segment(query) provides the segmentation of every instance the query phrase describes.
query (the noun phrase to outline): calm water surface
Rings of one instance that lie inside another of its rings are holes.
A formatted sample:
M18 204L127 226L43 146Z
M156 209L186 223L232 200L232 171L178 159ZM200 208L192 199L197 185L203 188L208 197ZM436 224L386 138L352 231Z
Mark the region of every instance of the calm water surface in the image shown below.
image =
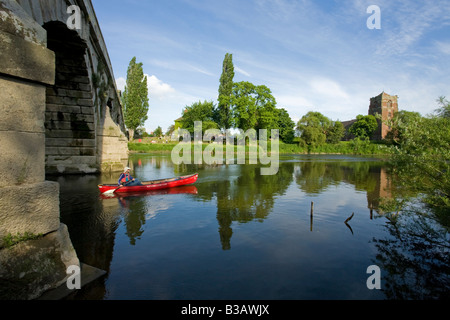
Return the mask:
M448 296L448 287L436 288L436 283L442 283L442 278L430 282L430 270L437 266L404 267L403 262L413 260L419 253L398 246L399 238L390 221L378 208L380 197L390 197L390 180L384 163L380 160L345 156L282 156L278 175L261 177L259 165L173 165L169 155L133 155L130 160L134 175L142 181L170 177L198 172L199 177L196 185L147 194L107 198L99 196L97 183L116 183L117 176L70 176L54 178L61 185L61 221L68 225L72 241L81 261L107 271L107 275L74 295L73 299L333 299L427 298L428 294L437 290L437 297ZM381 270L381 290L368 290L366 283L368 278L367 269L370 265L378 265ZM428 283L429 288L417 287L421 282ZM311 202L314 202L314 213L311 219ZM391 271L396 268L403 271L396 274Z

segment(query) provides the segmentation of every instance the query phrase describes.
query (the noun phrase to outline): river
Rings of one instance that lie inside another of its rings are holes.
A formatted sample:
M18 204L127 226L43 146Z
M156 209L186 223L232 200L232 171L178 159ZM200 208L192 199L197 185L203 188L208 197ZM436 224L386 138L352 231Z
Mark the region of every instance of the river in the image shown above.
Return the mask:
M305 155L281 156L278 173L270 176L260 175L260 165L239 164L227 165L174 165L169 155L131 155L129 162L133 175L143 181L182 175L198 172L200 176L194 185L148 194L106 198L99 195L97 184L117 182L117 175L98 175L48 177L60 183L61 221L67 225L80 261L108 272L105 276L72 295L69 299L136 299L161 300L230 299L234 300L361 299L423 299L448 297L448 262L439 258L448 254L448 233L438 226L437 237L444 241L443 247L416 246L416 240L402 235L402 231L418 218L400 214L399 223L393 223L391 214L386 214L379 208L380 198L392 198L392 182L386 162L378 159L336 155ZM438 250L437 258L429 255Z

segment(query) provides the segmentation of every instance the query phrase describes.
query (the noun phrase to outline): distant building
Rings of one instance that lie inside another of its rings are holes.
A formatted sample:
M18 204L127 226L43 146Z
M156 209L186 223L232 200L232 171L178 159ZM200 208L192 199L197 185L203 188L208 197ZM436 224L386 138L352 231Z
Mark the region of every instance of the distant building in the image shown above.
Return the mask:
M388 119L392 119L394 115L398 112L398 96L393 96L383 92L377 96L370 99L370 102L368 114L375 116L380 113L381 117L381 120L377 118L378 126L372 137L372 140L383 140L386 136L390 129L383 121ZM352 119L354 120L342 121L345 130L345 134L342 140L350 140L354 138L354 137L349 131L350 128L357 119Z
M398 111L398 96L393 96L383 92L377 96L370 99L370 104L368 113L371 115L381 114L381 120L377 119L379 125L377 129L373 135L373 140L381 140L385 138L390 129L383 121L393 118Z
M347 141L352 140L354 137L354 135L349 132L350 127L356 122L356 119L352 119L354 120L343 121L341 122L344 128L345 132L343 137L342 140Z

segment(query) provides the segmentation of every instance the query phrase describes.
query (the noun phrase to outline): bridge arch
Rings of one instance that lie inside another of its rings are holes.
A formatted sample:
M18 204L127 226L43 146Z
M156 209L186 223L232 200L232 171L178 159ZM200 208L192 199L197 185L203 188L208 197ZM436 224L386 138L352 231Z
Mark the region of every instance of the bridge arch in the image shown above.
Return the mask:
M91 1L87 0L48 0L44 1L26 0L17 1L29 15L47 31L47 48L55 52L55 84L47 88L46 95L45 128L46 137L45 154L45 169L47 174L70 174L121 171L128 160L127 135L124 124L119 94L116 87L111 64L103 37L100 30ZM67 10L71 6L79 7L79 28L72 29L67 23L75 11Z

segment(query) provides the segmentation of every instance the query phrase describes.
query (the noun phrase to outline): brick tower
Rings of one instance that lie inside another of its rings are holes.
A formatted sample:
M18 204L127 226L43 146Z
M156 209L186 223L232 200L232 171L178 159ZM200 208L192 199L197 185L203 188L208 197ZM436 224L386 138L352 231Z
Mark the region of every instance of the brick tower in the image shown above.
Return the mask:
M388 119L392 119L394 115L398 112L398 96L393 96L383 92L377 96L370 99L369 115L373 115L380 114L382 121L377 119L378 124L378 128L374 133L372 138L375 140L381 140L385 138L390 129L386 124L382 122Z

